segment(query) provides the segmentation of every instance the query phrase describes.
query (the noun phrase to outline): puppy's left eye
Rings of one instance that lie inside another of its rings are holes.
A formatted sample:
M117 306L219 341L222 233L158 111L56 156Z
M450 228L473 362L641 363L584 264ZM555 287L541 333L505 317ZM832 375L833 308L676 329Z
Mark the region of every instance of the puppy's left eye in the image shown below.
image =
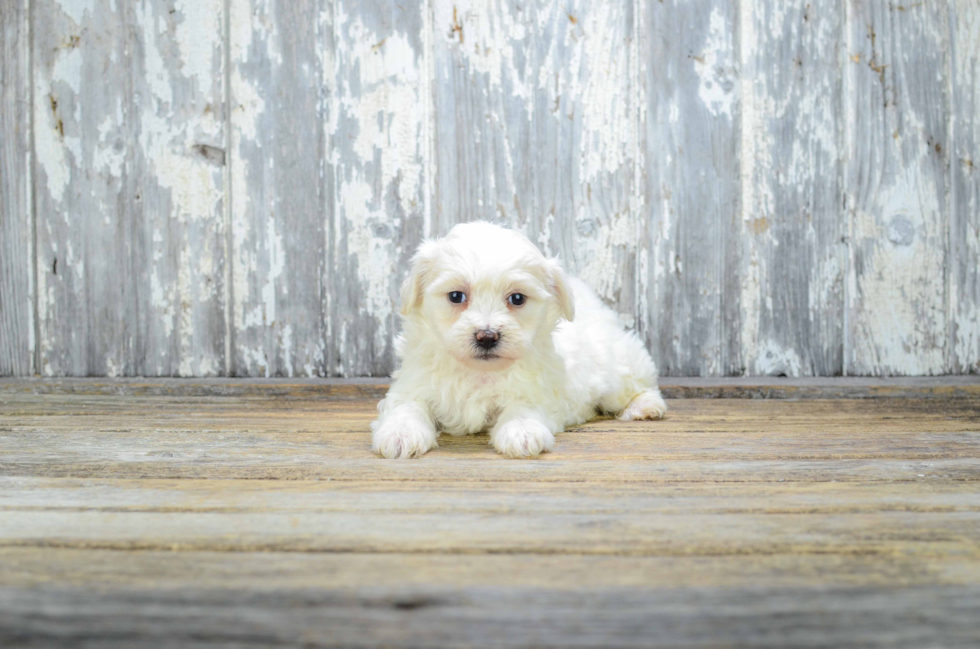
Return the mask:
M526 296L522 294L518 293L513 293L508 298L508 302L513 306L519 307L526 303Z

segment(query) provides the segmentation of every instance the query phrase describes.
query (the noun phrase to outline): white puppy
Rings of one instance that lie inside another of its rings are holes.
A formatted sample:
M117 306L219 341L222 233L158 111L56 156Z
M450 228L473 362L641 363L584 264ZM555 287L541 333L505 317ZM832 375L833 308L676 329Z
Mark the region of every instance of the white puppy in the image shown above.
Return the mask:
M395 344L401 363L385 399L379 403L380 417L372 423L374 451L387 458L416 458L436 446L439 432L460 435L489 431L491 444L502 454L513 457L534 456L554 448L554 435L568 426L586 422L599 412L613 413L623 420L662 418L667 408L657 388L655 364L637 335L623 329L614 315L581 280L566 277L556 259L547 259L523 234L482 221L456 225L446 237L421 244L401 292L404 331Z

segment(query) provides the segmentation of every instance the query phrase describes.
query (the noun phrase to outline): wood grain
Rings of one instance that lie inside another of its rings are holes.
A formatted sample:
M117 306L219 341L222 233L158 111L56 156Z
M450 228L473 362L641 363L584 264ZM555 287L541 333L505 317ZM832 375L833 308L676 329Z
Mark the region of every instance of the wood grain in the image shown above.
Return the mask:
M761 594L750 586L727 590L673 589L629 591L610 589L564 593L548 589L487 588L461 594L456 588L421 587L380 594L369 586L350 591L292 589L273 592L195 590L176 593L167 590L115 589L94 602L89 593L46 586L35 591L0 591L3 612L0 638L26 646L75 647L79 637L90 638L101 647L164 647L250 645L272 646L349 647L486 646L492 637L492 646L603 647L696 646L776 647L785 646L836 647L846 646L914 648L925 643L955 648L975 646L978 636L973 622L980 597L975 587L937 588L933 586L895 589L886 597L863 588L785 588Z
M666 399L859 399L882 398L927 399L962 399L980 396L980 381L974 376L868 378L864 377L817 377L797 378L775 377L665 378L658 383L661 391ZM383 379L368 378L352 379L199 379L192 381L172 379L113 378L109 379L47 378L23 379L0 378L0 393L194 397L247 396L286 399L382 399L390 384Z
M516 95L511 101L518 106L530 99L531 142L529 150L512 153L527 166L526 178L531 190L528 198L518 195L524 213L512 214L511 223L520 228L549 255L558 255L569 272L585 280L628 326L634 326L638 272L638 232L644 219L636 175L640 160L639 114L641 109L635 81L638 71L636 2L562 2L547 0L528 5L530 23L536 27L526 33L530 41L527 73L524 80L531 96ZM540 173L549 168L566 170L559 174Z
M432 236L444 235L456 223L478 219L495 220L519 227L538 217L534 200L533 174L535 121L536 67L540 62L537 44L537 2L524 3L505 0L490 2L455 2L436 0L432 4L432 40L434 79L434 202L430 227Z
M210 0L173 6L165 1L134 5L104 1L82 4L39 0L34 7L34 131L36 171L39 372L44 375L214 375L224 371L224 226L223 222L224 138L222 63L222 1Z
M710 0L421 2L319 0L309 3L221 0L133 3L6 0L4 7L0 375L103 376L383 377L393 371L399 287L418 242L478 217L514 226L584 279L644 338L665 376L903 376L977 373L980 361L977 92L977 6L972 0L924 3L745 0L736 4Z
M331 221L325 296L328 312L327 374L331 376L388 376L394 367L393 341L396 333L399 287L407 272L407 263L422 237L430 205L427 144L428 66L425 44L427 17L421 5L385 0L367 2L336 0L335 49L335 113L330 125L335 217Z
M234 0L229 4L231 121L231 236L232 292L230 325L232 358L226 373L238 376L321 376L325 374L324 280L334 275L324 265L331 196L325 195L323 181L326 170L326 108L330 100L330 84L323 84L324 65L332 70L329 54L325 60L321 52L330 50L332 19L328 4Z
M644 139L643 198L642 247L639 253L640 281L637 328L655 354L662 375L726 375L743 373L740 347L738 222L739 200L738 126L740 118L737 37L737 6L726 2L649 1L645 3L639 38L641 72L639 81L645 102L643 114Z
M843 202L842 180L843 89L839 72L844 46L844 21L837 2L798 2L749 2L742 8L742 118L741 134L742 214L738 239L741 243L741 335L746 371L754 375L841 375L843 367L844 284L847 264L846 222L833 216Z
M946 283L949 169L948 16L940 4L928 3L900 7L888 2L854 2L848 3L848 37L846 131L848 161L845 180L850 227L851 255L848 274L848 346L845 368L847 374L940 374L947 368Z
M59 584L64 588L136 589L183 590L190 579L205 589L264 591L331 589L348 592L365 586L387 590L392 595L411 589L501 587L580 592L590 589L684 589L735 588L756 577L773 588L810 587L864 587L967 586L978 579L977 563L968 556L889 555L781 554L746 556L737 561L729 556L582 556L571 562L568 555L526 554L404 554L265 552L261 553L85 550L66 548L0 547L0 582L6 588L37 588Z
M632 92L637 58L633 50L634 10L630 4L607 2L458 3L434 2L436 201L432 234L443 234L456 223L479 218L501 222L523 231L550 256L559 256L568 271L586 279L628 322L633 320L637 223L638 217L635 188L637 104ZM539 170L561 168L568 173L550 175Z
M23 0L3 0L0 4L0 376L28 376L34 373L34 340L33 233L34 219L32 203L30 43L29 3Z
M950 370L955 373L980 373L980 262L980 6L967 0L954 0L950 5L950 28L952 41L951 104L951 160L949 295L951 361Z
M104 381L76 381L74 390L36 394L31 388L0 390L0 643L27 646L290 646L450 646L493 643L499 646L973 646L980 638L974 622L980 601L980 496L980 400L975 393L952 399L671 400L668 419L655 422L597 420L561 434L555 450L536 461L513 461L495 455L484 436L449 438L419 461L382 461L369 452L369 426L376 399L303 390L303 382L254 382L238 392L163 389L111 392Z

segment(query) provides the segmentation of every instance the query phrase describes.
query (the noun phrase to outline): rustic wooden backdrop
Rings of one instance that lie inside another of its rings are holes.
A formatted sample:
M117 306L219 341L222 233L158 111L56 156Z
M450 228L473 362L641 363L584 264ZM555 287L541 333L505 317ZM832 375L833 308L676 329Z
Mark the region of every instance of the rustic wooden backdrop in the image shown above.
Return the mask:
M416 243L462 220L488 217L517 226L585 279L646 338L665 375L785 374L790 375L977 373L980 360L980 1L930 0L902 4L880 0L390 0L0 0L2 35L0 121L0 375L384 376L392 370L398 287Z

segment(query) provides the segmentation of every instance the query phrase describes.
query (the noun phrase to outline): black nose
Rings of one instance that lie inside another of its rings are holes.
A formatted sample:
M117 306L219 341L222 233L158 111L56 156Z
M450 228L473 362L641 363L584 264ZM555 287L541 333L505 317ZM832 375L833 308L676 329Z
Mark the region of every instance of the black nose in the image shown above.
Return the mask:
M487 350L492 349L497 343L499 338L499 334L493 330L485 329L486 330L477 331L474 336L476 340L477 345Z

